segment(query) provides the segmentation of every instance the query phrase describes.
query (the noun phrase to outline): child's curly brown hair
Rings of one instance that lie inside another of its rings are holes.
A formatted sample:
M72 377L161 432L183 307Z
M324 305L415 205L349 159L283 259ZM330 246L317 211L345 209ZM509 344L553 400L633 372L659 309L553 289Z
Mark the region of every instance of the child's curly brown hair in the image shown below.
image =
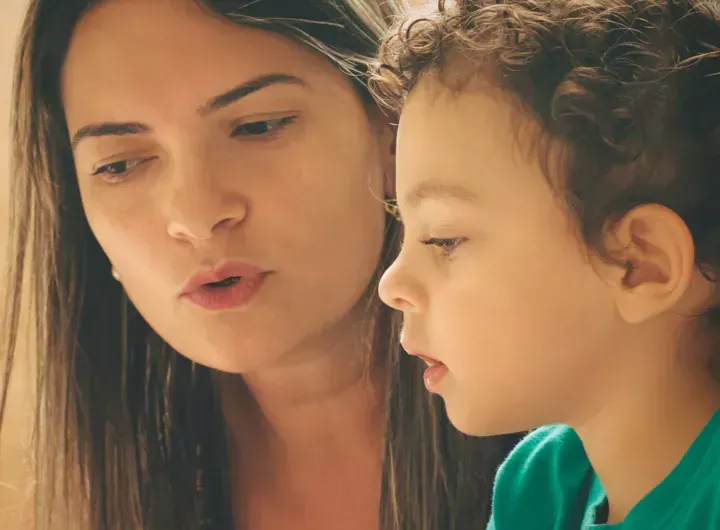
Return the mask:
M440 0L437 13L403 21L382 45L370 84L377 100L398 113L417 82L430 74L455 89L465 80L479 75L513 97L520 108L540 125L543 138L560 141L567 149L560 181L585 243L603 254L601 242L605 227L636 206L652 202L669 207L682 217L694 237L697 267L710 279L716 280L720 270L720 2L679 0L511 0L492 2L461 0L451 3ZM707 311L708 322L720 331L720 307ZM546 165L550 142L533 142Z

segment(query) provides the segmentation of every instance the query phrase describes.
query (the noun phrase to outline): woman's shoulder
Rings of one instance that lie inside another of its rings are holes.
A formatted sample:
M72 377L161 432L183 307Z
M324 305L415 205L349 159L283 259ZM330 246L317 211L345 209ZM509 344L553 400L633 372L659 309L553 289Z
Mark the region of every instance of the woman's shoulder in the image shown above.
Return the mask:
M558 529L564 521L572 517L578 503L578 495L588 481L591 469L580 438L571 428L561 425L551 425L539 428L528 434L513 450L498 470L494 487L492 519L488 530L501 530L533 527L532 521L555 521Z

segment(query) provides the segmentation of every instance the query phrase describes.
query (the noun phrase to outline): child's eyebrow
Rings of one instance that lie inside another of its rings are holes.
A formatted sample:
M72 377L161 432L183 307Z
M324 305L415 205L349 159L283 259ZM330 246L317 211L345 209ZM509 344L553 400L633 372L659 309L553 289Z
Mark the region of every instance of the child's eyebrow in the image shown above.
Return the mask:
M426 199L451 199L473 203L477 201L478 197L476 193L462 186L454 184L450 184L434 180L425 180L415 186L404 195L404 202L407 207L414 208L418 206Z

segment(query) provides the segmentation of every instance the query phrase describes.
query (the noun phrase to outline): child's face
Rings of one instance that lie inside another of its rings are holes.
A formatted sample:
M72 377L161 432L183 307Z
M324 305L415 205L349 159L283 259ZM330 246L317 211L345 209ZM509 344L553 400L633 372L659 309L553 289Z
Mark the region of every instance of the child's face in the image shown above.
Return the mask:
M407 352L440 360L448 369L436 370L427 387L443 397L451 421L462 431L473 434L494 434L523 430L545 423L568 422L574 412L598 402L599 383L611 365L607 352L618 342L622 327L613 301L612 288L601 278L573 230L573 224L550 185L530 148L517 149L534 137L515 133L520 117L496 92L472 87L453 94L433 79L425 79L413 92L400 119L398 142L398 203L406 231L402 253L382 279L380 290L384 302L404 312L403 344Z

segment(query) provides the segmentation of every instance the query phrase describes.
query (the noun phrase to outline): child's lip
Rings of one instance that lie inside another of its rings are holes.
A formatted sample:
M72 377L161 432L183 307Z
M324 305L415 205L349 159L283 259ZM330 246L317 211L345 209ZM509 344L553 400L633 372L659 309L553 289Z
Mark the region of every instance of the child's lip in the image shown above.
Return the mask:
M411 355L415 356L422 360L423 361L429 366L434 366L444 364L439 360L429 356L422 354L412 353Z

